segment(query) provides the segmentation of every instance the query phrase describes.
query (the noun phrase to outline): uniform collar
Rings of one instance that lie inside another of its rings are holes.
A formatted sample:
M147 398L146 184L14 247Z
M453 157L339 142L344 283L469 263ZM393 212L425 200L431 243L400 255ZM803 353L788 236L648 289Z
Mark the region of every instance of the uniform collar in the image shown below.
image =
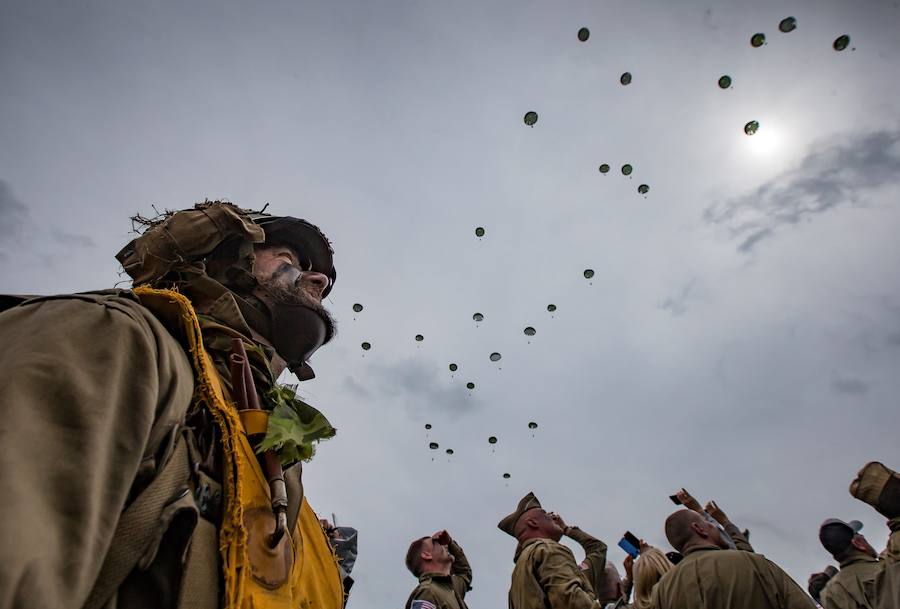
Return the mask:
M707 545L698 545L684 552L683 555L686 557L693 554L697 552L715 550L721 550L722 548L712 544Z
M434 580L440 582L451 582L451 575L446 575L441 573L433 572L427 572L419 575L419 582L423 583L430 580Z
M864 563L871 563L878 562L877 558L869 556L870 555L859 553L861 554L855 554L844 560L840 561L840 565L842 569L847 566L855 564Z

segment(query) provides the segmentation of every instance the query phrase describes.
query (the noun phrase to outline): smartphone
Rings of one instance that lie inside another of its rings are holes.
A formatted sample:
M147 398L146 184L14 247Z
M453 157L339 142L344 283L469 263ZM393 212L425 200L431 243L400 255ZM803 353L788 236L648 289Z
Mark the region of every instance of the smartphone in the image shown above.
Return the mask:
M673 565L677 565L683 558L683 555L676 551L666 552L666 556Z
M676 505L682 505L682 503L678 497L678 496L674 494L669 496L670 500Z
M630 532L626 531L620 541L618 542L618 546L621 548L634 559L636 559L640 553L640 540Z

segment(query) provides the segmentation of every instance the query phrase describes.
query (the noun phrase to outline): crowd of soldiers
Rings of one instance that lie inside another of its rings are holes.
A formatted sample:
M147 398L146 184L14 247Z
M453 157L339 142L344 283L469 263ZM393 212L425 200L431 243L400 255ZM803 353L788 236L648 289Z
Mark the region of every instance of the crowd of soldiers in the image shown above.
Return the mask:
M0 608L165 609L340 609L347 603L356 551L356 531L318 520L303 486L303 464L312 460L316 443L336 435L327 418L277 379L289 369L300 383L315 376L308 359L335 336L335 323L322 303L337 281L331 243L319 228L305 220L244 209L224 201L206 201L188 209L133 219L139 234L116 255L134 288L44 296L0 296L0 466ZM747 539L714 503L704 510L683 490L678 498L686 507L668 517L664 530L675 551L667 554L639 542L623 581L606 558L606 544L544 509L534 494L528 494L498 526L517 540L509 599L510 609L594 609L630 606L666 609L751 609L813 607L813 601L773 562L754 552ZM891 541L880 559L861 535L859 522L825 521L819 537L841 567L812 576L809 591L827 608L900 609L900 476L876 462L862 469L850 492L890 519ZM460 546L445 530L413 541L405 563L420 582L406 604L411 609L463 609L473 574ZM564 534L584 547L586 557L580 564L560 540Z
M819 528L819 540L840 567L831 566L808 577L808 594L773 561L754 550L747 530L741 531L714 501L704 507L683 488L672 497L684 507L672 513L665 521L665 534L674 551L664 552L641 541L638 547L629 546L626 537L622 542L629 553L624 562L625 577L606 559L607 545L577 527L567 525L559 514L546 511L532 492L522 498L515 511L502 519L497 527L517 540L509 597L509 609L813 609L900 609L900 475L875 461L865 465L850 486L850 493L888 518L890 536L886 549L879 555L860 532L862 523L829 518ZM406 609L466 609L465 594L471 587L473 571L459 544L445 530L411 542L405 564L419 582L407 600ZM559 543L564 535L582 546L586 558L579 563L570 548Z

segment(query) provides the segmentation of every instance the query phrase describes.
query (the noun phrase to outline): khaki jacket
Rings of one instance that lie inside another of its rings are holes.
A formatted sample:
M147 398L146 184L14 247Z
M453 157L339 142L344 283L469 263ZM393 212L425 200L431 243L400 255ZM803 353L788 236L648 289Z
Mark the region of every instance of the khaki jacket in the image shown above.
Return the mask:
M739 550L722 550L711 546L688 551L683 560L666 574L653 589L650 606L654 609L815 609L814 602L784 571L761 555Z
M822 591L820 596L822 607L826 609L872 609L872 605L867 598L867 590L871 591L874 585L877 574L882 570L883 564L874 557L864 556L856 556L841 562L840 570L828 583Z
M515 563L509 595L509 609L599 609L601 603L596 599L590 576L586 574L588 568L602 571L605 560L606 545L601 542L603 559L595 555L585 561L586 565L593 565L584 570L580 568L571 550L565 546L549 539L531 539L518 546L514 557ZM576 535L581 531L573 528L569 532ZM600 547L595 546L598 553Z
M435 573L425 573L420 576L418 585L409 596L406 605L406 609L410 609L416 600L426 601L432 604L438 609L467 609L464 599L467 591L471 589L472 575L472 570L461 547L451 539L449 550L454 559L450 575L446 575Z

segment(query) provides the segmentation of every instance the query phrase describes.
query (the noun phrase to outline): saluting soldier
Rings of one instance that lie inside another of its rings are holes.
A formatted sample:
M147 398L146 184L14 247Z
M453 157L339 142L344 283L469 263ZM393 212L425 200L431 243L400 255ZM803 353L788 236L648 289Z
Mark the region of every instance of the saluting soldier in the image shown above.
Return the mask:
M717 527L695 512L684 509L671 514L665 524L666 536L674 548L684 555L683 559L662 578L653 589L650 606L655 609L816 609L813 601L781 568L761 555L750 552L730 549Z
M468 609L463 598L471 588L472 570L460 545L452 539L445 529L432 535L417 539L412 542L406 555L406 567L420 581L407 600L406 609Z
M545 511L534 494L530 492L520 500L516 510L501 520L497 527L518 540L514 556L514 567L509 595L509 609L599 609L601 605L595 594L594 584L600 578L605 578L606 544L574 526L567 526L559 515ZM564 534L579 543L585 550L585 560L579 565L570 549L558 542Z

